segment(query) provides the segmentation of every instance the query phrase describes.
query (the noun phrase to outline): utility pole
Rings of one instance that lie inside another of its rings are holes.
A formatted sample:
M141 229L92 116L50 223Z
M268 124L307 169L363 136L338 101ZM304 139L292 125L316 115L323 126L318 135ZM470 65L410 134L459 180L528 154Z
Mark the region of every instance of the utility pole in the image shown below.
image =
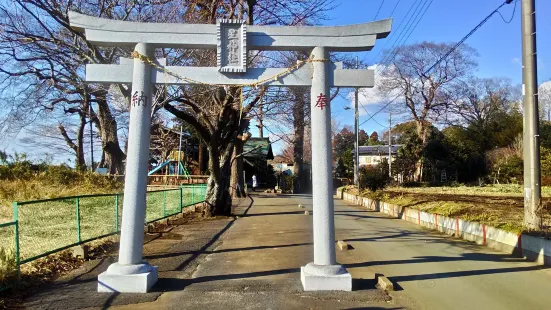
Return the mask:
M179 144L178 155L177 172L177 178L179 178L180 171L181 159L181 155L180 157L182 145L182 136L183 126L180 126L180 131Z
M93 103L89 102L89 111L90 127L89 125L90 131L90 157L91 163L90 168L93 173L94 170L94 163L93 136L93 131L92 112L92 104Z
M392 177L392 170L391 172L392 166L392 162L391 164L392 158L391 152L392 150L392 140L391 136L392 124L391 111L389 106L389 122L388 141L389 145L388 156L389 177Z
M536 29L535 16L535 0L521 0L522 35L523 73L523 103L524 115L523 138L524 176L524 225L529 229L540 229L542 224L541 213L541 177L540 160L539 125L537 74Z
M355 88L355 111L354 109L355 115L355 142L354 163L354 184L359 190L359 118L358 103L358 88ZM358 57L357 55L356 60L356 69L358 69L359 64Z

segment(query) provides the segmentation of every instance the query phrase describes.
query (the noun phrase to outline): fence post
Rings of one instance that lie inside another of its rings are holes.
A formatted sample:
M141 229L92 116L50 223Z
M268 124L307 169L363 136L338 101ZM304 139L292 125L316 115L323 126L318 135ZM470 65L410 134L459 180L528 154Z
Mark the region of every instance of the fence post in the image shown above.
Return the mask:
M77 241L80 245L81 241L81 237L80 216L80 208L79 197L76 197L76 216L77 234Z
M15 226L15 235L14 233L16 263L17 273L17 283L21 282L20 281L21 274L20 269L20 251L19 234L19 230L18 209L18 203L14 201L13 206L13 210Z
M180 208L180 213L182 213L183 209L183 189L181 185L180 186L179 190L180 196L179 202Z
M163 217L166 217L166 211L167 195L167 191L165 191L167 190L163 191L163 197L164 195L163 201L164 199L163 204Z
M119 193L115 194L115 228L115 232L118 232L119 230L119 224L118 226L119 218L119 214L118 216L119 210Z

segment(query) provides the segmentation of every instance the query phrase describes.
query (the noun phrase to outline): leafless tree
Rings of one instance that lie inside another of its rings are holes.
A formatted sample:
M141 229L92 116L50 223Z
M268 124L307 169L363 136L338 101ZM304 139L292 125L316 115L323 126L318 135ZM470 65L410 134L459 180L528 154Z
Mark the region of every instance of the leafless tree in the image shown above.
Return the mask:
M488 129L488 125L497 112L507 112L510 108L516 96L515 88L511 85L511 81L504 78L476 78L472 77L457 84L450 96L447 108L446 123L466 128L470 127L480 131L484 131Z
M539 87L538 95L540 111L540 118L542 119L546 119L547 121L551 121L551 80L541 84Z
M268 90L232 87L220 88L194 86L179 88L178 93L165 104L165 109L192 126L207 146L209 157L209 169L211 174L208 182L205 215L228 214L231 210L231 196L229 191L231 180L231 158L234 153L235 163L239 165L242 140L238 139L248 128L249 124L248 120L250 112L257 111L256 106ZM278 25L295 25L313 23L328 9L332 2L331 0L311 0L307 1L297 0L278 1L272 0L204 1L198 1L190 3L190 9L186 10L185 22L214 23L217 18L232 18L245 19L249 24ZM207 51L187 51L182 54L185 61L194 65L215 66L215 53ZM258 54L250 60L257 65L266 63L261 59L262 54ZM235 168L236 180L241 176L240 170ZM234 152L236 144L238 149ZM243 103L239 98L244 98Z
M8 85L14 86L19 102L25 97L32 99L12 110L11 115L24 118L20 115L35 115L35 111L46 111L62 114L74 115L78 119L85 117L93 121L100 134L103 152L101 165L107 167L111 173L123 173L123 165L124 153L119 144L117 121L109 104L108 89L94 85L85 84L83 65L93 63L113 63L120 55L128 55L129 51L113 48L98 48L89 43L83 34L75 31L69 26L68 13L71 10L94 16L123 20L164 21L178 13L176 1L143 2L118 0L93 2L83 0L69 1L43 0L15 0L10 2L4 1L0 5L0 82L4 91ZM75 145L77 149L82 149L78 140L67 139L68 146ZM128 88L121 85L116 85L124 96L128 98ZM94 103L97 108L90 113L89 106ZM60 127L60 135L64 134Z
M470 75L476 66L474 59L476 52L467 45L462 45L450 54L431 70L427 72L437 61L444 57L454 44L425 42L398 47L387 52L393 56L388 57L389 61L383 64L387 67L382 73L382 78L385 80L383 90L400 94L404 101L404 109L416 123L418 137L424 146L427 140L428 129L432 122L436 122L447 106L451 91L460 80ZM416 179L422 180L422 160L420 152L418 156L419 160L417 164Z

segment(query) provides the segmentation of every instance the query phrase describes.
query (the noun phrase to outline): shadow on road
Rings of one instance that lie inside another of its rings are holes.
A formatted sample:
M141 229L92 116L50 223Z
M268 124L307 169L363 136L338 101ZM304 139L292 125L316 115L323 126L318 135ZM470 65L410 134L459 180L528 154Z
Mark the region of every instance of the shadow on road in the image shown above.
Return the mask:
M160 278L154 287L153 292L158 292L181 291L186 287L192 284L214 281L229 280L243 279L285 274L292 273L296 273L300 272L300 268L288 268L286 269L281 269L265 271L236 274L214 275L201 277L190 279L164 278Z
M547 269L550 267L542 266L529 266L525 267L499 268L492 269L474 270L452 272L448 272L429 274L412 275L404 276L400 276L388 277L390 281L397 283L402 282L423 280L442 279L452 278L457 277L474 276L478 275L499 274L515 272L521 272Z
M312 245L312 243L297 243L295 244L271 245L250 247L242 248L237 248L214 250L211 251L207 250L189 251L169 253L150 255L144 256L144 259L148 260L149 259L153 259L173 257L188 255L192 254L196 255L205 254L211 254L232 252L236 252L257 250L279 248L283 248L299 246L303 246Z
M243 217L267 216L271 216L284 215L300 215L298 214L304 215L304 211L290 211L286 212L278 212L266 213L262 213L248 214Z

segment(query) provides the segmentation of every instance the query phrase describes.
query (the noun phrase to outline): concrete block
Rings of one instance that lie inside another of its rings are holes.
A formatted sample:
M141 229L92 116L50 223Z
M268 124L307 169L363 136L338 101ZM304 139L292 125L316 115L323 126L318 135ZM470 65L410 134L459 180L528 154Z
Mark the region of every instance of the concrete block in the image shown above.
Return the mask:
M420 221L422 226L433 228L435 225L435 219L433 214L430 214L426 212L420 212Z
M517 247L516 246L518 242L518 235L514 233L509 232L489 226L486 226L486 229L487 241L491 240L508 245L513 247Z
M483 244L484 242L484 238L482 224L476 223L477 222L466 221L462 221L462 225L460 225L461 229L461 234L463 239L474 242L478 244Z
M319 275L311 274L305 271L305 267L301 267L301 280L303 287L304 291L352 291L352 276L347 272L343 274L331 275Z
M451 218L439 215L438 219L439 231L443 232L449 235L454 235L456 231L456 222L455 218Z
M394 290L393 283L386 277L384 275L378 274L377 277L377 283L381 289L385 290L386 291L392 291Z
M71 248L71 249L73 257L80 257L83 259L87 259L88 257L89 246L87 245L78 245Z
M158 276L158 271L156 266L152 266L152 270L150 272L134 274L109 274L107 271L102 273L98 276L98 292L107 292L111 293L115 292L126 293L147 293L153 285L157 282Z
M349 245L346 242L342 241L338 241L337 244L337 248L338 246L339 250L343 251L347 251L349 249Z
M523 254L528 260L536 262L540 264L547 265L551 265L551 241L540 237L532 236L523 234L521 237L521 245L523 250Z

